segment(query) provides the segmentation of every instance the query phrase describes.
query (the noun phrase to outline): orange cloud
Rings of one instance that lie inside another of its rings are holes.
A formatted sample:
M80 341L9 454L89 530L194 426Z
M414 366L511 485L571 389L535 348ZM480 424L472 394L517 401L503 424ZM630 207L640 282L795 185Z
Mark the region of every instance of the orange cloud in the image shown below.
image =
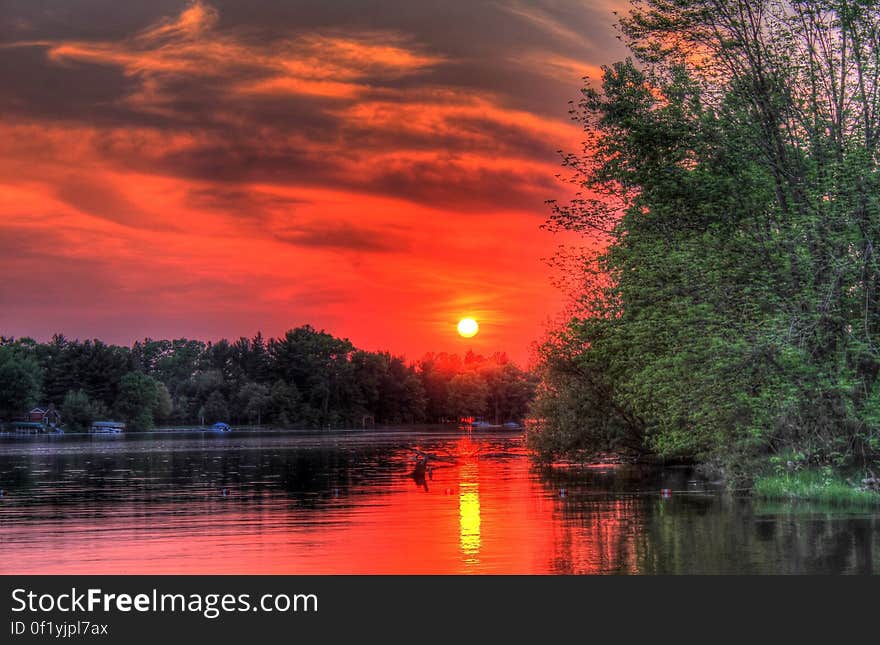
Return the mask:
M395 33L361 32L339 35L313 33L266 42L235 31L217 29L218 12L208 5L197 0L174 19L164 19L122 42L54 41L20 42L21 46L46 46L48 58L59 65L73 62L119 67L126 75L140 79L140 89L128 98L131 102L144 108L159 107L168 97L166 84L183 77L239 78L237 82L228 84L227 91L234 93L307 94L350 97L369 87L356 84L371 78L393 78L418 71L442 62L442 57L419 52L409 47L404 38Z
M342 111L345 122L374 130L392 129L431 135L452 135L479 139L484 144L490 144L495 132L486 128L485 124L489 123L535 137L560 142L577 142L581 129L569 123L547 118L522 110L517 110L504 107L490 97L484 97L448 90L429 92L426 96L414 96L405 101L387 100L366 100L357 102Z
M555 83L580 69L575 57L549 50L546 41L502 51L491 61L412 34L396 23L383 30L355 25L269 30L234 22L204 2L192 2L177 15L154 20L139 31L96 39L35 36L2 46L30 66L6 85L0 106L0 297L0 334L47 336L56 331L126 343L140 336L234 337L260 330L272 335L304 322L349 337L362 347L403 352L414 358L426 351L505 350L521 360L561 301L543 259L553 254L557 240L537 228L547 213L543 201L561 195L557 149L574 147L581 133L568 119L566 104L546 109L512 90L478 85L484 63L506 69L518 58ZM464 314L479 318L482 333L469 342L455 335L454 324ZM64 101L45 88L64 87Z

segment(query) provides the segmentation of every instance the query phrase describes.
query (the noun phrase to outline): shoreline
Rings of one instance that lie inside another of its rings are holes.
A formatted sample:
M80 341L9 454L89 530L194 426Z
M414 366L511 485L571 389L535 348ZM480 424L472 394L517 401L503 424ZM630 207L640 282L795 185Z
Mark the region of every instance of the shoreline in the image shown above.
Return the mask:
M873 475L863 476L852 470L844 471L827 468L810 468L773 474L766 473L754 476L748 486L732 489L733 481L719 470L706 463L684 458L665 459L651 454L636 455L623 452L606 451L593 454L589 457L564 459L542 459L537 461L544 467L563 470L568 469L628 466L659 468L691 467L715 484L722 484L729 492L735 490L755 499L796 503L825 503L833 506L858 508L880 506L880 479Z

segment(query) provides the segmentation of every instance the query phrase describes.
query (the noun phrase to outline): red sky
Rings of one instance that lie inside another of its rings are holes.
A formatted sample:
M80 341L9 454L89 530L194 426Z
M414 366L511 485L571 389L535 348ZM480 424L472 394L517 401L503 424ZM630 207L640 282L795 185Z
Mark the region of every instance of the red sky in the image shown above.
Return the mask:
M505 351L521 361L563 304L544 261L562 240L538 229L548 213L544 200L565 197L557 149L574 150L581 136L568 117L568 100L576 99L581 77L625 55L613 29L615 0L522 2L288 2L59 0L43 2L4 0L0 27L0 334L45 339L55 332L127 344L142 337L234 338L261 330L269 336L308 322L367 349L388 349L414 359L427 351ZM481 334L466 342L455 335L455 322L466 314L481 322Z

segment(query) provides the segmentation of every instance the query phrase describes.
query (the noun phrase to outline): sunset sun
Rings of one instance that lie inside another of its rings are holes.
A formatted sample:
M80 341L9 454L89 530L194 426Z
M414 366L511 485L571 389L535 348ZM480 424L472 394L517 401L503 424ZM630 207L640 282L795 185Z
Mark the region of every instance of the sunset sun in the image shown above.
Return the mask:
M457 328L459 335L465 338L471 338L479 332L479 324L472 318L463 318L458 323Z

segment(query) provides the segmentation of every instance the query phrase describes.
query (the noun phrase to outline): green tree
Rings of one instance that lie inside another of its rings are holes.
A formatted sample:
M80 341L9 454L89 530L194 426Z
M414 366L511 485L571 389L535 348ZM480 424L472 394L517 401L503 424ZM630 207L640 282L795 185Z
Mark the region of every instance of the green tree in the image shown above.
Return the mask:
M166 421L171 417L174 408L172 399L169 391L166 385L160 381L156 381L156 402L154 408L154 416L157 421Z
M154 425L156 407L159 403L158 382L151 377L141 372L130 372L120 379L118 397L114 406L115 411L127 425L129 431L143 431L150 430Z
M528 392L526 375L498 354L488 358L469 352L464 358L448 354L429 355L415 365L389 353L357 350L349 341L306 326L288 331L283 337L266 341L259 333L252 339L207 343L185 339L136 341L131 348L107 345L99 340L73 341L59 334L46 343L0 338L0 377L10 384L2 390L7 416L17 416L41 401L60 408L66 404L76 425L86 424L87 417L119 416L133 431L151 428L156 422L195 423L205 419L274 423L281 426L360 427L367 417L380 424L448 420L448 387L455 375L466 373L473 375L497 365L499 381L493 381L493 407L500 416L513 418ZM46 395L40 396L40 384L45 379ZM93 408L91 415L86 414L86 399ZM465 395L458 393L458 404Z
M300 401L300 417L308 423L318 425L331 425L343 421L351 396L355 391L350 360L354 347L349 340L336 338L329 334L306 325L286 332L284 337L269 342L268 352L271 358L276 379L280 379L296 387Z
M488 388L485 381L477 374L473 372L466 372L455 376L449 382L447 406L447 417L455 419L463 417L479 416L484 414L487 409Z
M112 406L118 394L118 386L120 379L132 369L132 361L131 352L126 348L108 345L99 340L73 341L69 340L62 335L55 335L49 343L38 345L35 353L43 369L45 376L45 397L47 402L60 406L68 391L82 389L93 402L99 402L108 407Z
M35 405L40 397L42 373L39 365L34 357L17 345L5 345L0 347L0 419L8 419L22 415Z
M487 410L496 423L521 420L526 416L530 404L534 398L537 384L533 377L510 362L489 364L480 368L479 373L487 387Z
M381 382L382 395L375 411L376 420L383 423L414 423L424 421L426 417L426 397L421 381L414 366L406 364L402 357L394 357L386 354L387 360L387 367Z
M432 422L439 422L444 421L448 406L448 385L454 373L450 374L444 370L441 362L434 355L427 355L418 364L418 373L425 396L425 417Z
M228 420L229 416L229 411L226 399L220 392L215 390L207 399L201 410L201 416L207 424L211 424L217 422L224 422Z
M268 387L262 384L250 382L244 385L239 391L237 399L239 414L250 423L262 424L263 420L263 416L268 409L270 402L270 391Z
M403 360L388 353L357 351L351 355L352 379L356 386L354 401L358 408L351 411L354 416L365 415L372 416L377 423L411 423L422 420L424 416L425 397L420 378L412 366L407 366Z
M97 417L97 411L95 405L83 390L69 390L65 397L60 410L63 425L65 429L71 432L87 432Z
M273 385L270 392L269 405L270 415L274 424L283 427L289 426L296 423L299 419L298 409L300 398L299 394L294 384L288 384L279 378Z
M549 228L587 233L600 252L576 257L577 303L582 310L563 331L564 340L544 347L544 382L538 408L545 417L544 438L562 438L548 445L600 446L605 438L642 445L663 455L683 455L718 461L735 477L746 476L771 453L798 447L817 462L839 464L872 458L880 447L880 396L877 392L880 266L873 250L880 231L880 174L877 166L880 125L880 49L877 4L766 0L643 0L621 24L637 59L605 67L601 91L587 87L578 108L590 154L568 156L565 163L584 192L578 199L555 207ZM590 413L583 428L566 411L565 400L584 408L604 397L605 418Z

